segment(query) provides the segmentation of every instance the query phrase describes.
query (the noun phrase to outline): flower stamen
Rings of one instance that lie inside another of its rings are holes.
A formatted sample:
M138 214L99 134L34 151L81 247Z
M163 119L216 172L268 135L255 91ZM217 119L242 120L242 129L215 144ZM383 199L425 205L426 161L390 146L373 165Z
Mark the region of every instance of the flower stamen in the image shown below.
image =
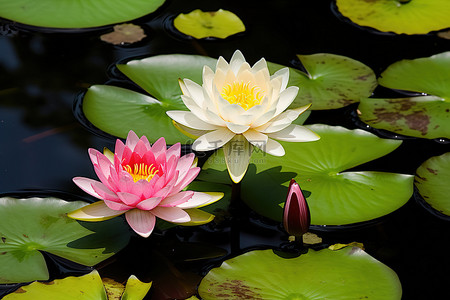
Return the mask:
M260 104L264 96L264 91L261 90L261 88L248 82L241 81L239 82L233 82L226 85L222 88L221 96L231 104L237 104L246 110L247 110L256 105Z
M143 179L149 181L160 171L152 164L148 165L144 163L136 164L138 163L134 164L133 168L129 165L125 165L124 164L123 169L131 175L134 181L135 182L136 182Z

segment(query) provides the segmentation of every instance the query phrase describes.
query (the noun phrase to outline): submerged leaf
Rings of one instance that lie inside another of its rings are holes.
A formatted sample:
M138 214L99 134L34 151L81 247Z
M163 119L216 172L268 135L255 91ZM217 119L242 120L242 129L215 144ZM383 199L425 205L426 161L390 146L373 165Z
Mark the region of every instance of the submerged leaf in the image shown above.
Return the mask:
M121 24L114 26L114 31L106 34L101 35L101 40L115 45L128 44L134 43L142 40L146 35L141 27L137 25L131 24Z
M240 32L245 31L245 27L241 20L233 13L227 10L219 9L218 11L204 12L199 9L197 9L187 14L179 14L174 20L174 25L176 29L185 34L193 37L199 39L210 37L214 37L223 39Z

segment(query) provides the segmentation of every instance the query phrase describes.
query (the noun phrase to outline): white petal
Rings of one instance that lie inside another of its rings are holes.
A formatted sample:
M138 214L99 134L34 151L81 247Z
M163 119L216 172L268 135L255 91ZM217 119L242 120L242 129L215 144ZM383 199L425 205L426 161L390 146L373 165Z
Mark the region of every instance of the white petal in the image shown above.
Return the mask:
M251 129L244 133L243 132L244 137L253 145L257 147L262 149L266 144L268 139L267 135L264 134L252 129Z
M265 59L263 58L262 58L254 64L252 68L252 71L255 73L262 70L266 70L267 72L267 74L269 74L267 66L267 63Z
M252 123L251 127L254 128L258 127L266 123L273 118L274 118L276 110L276 108L274 108L269 110L259 117Z
M302 142L315 141L321 139L317 134L305 127L298 125L292 124L282 130L277 132L266 134L271 138L273 138L281 141L298 142Z
M202 107L203 106L203 102L205 101L203 92L203 88L199 85L191 80L187 79L185 79L184 82L186 88L189 92L191 97L199 107Z
M164 220L175 223L182 223L191 221L189 216L185 211L180 208L176 207L155 207L151 212L158 217Z
M266 145L265 149L260 148L262 150L269 154L276 156L283 156L285 153L285 151L281 144L276 141L269 138Z
M308 105L294 109L287 110L271 120L265 124L258 127L254 129L263 133L270 133L282 130L283 129L290 125L293 121L297 119L299 115L308 109L311 105Z
M221 147L225 144L232 139L236 135L227 128L222 127L201 136L192 144L192 149L196 151L208 151L216 149Z
M206 130L201 130L193 129L191 128L175 122L176 121L172 121L174 125L180 132L189 137L193 139L196 139L201 136L211 131Z
M240 116L246 113L245 109L240 106L237 104L229 104L228 102L228 104L221 107L220 110L222 117L225 121L242 125L249 125L247 124L241 124Z
M188 127L199 130L212 130L217 129L217 126L212 124L207 123L201 120L191 112L189 111L167 111L166 114L176 122Z
M225 59L221 56L220 56L216 64L216 76L219 71L219 70L224 73L226 73L229 69L229 65Z
M299 88L295 86L291 86L279 94L279 100L276 106L277 110L275 114L276 115L278 115L289 107L289 106L294 100L298 93Z
M253 149L251 144L241 135L236 135L230 142L224 145L223 149L225 157L225 160L229 174L233 182L238 183L242 180L247 170L251 155Z
M272 78L279 77L281 77L282 81L280 90L282 91L286 89L288 83L289 77L289 68L286 67L286 68L281 69L276 72L272 75Z
M176 207L184 209L200 207L207 203L211 201L213 197L208 194L200 192L194 192L193 196L188 200L187 201L176 206Z
M241 66L244 62L246 62L244 57L241 51L240 50L236 50L233 55L230 61L230 67L234 74L238 74L238 72Z
M230 131L231 131L236 134L240 134L246 131L251 127L247 125L240 125L228 122L227 121L226 125Z

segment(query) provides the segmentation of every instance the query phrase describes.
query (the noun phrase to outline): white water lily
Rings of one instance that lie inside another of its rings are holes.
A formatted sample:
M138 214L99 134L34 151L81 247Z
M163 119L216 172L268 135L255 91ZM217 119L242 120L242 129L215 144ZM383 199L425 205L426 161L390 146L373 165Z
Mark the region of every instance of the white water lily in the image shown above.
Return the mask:
M285 68L278 71L271 76L264 57L251 67L246 61L242 53L238 49L233 55L229 64L222 56L218 60L215 73L207 65L203 69L203 85L201 86L188 79L180 80L183 102L190 111L168 111L167 114L188 134L198 137L191 147L197 151L208 151L223 147L226 163L231 179L236 183L241 181L247 169L253 148L256 147L272 155L283 156L285 152L281 144L274 140L297 142L317 141L320 137L310 130L300 125L291 124L299 115L308 109L309 105L293 109L287 109L298 93L298 87L287 87L289 76L289 69Z

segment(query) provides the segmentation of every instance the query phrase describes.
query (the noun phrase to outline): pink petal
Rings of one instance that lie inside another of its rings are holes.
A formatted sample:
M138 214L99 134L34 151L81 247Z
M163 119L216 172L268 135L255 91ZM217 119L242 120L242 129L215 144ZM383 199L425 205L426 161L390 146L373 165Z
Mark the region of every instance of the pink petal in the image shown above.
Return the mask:
M161 207L171 207L178 206L188 201L194 195L194 191L183 191L169 197L166 197L164 200L163 199L159 205Z
M168 160L165 167L165 171L166 177L170 179L174 177L176 173L177 161L180 159L175 156L171 156Z
M173 156L179 158L181 153L181 145L180 143L176 143L169 148L166 153L167 160L168 160Z
M117 139L115 145L115 156L116 154L119 158L120 159L122 158L125 147L124 143L119 139Z
M92 148L89 148L88 151L89 156L93 165L98 164L98 154L102 154L97 150Z
M141 201L141 198L135 194L123 192L118 192L117 194L122 202L127 205L135 207L134 206Z
M143 157L148 151L148 150L147 146L146 146L144 141L140 140L139 140L136 145L133 152L137 153L140 157Z
M143 211L136 209L128 211L125 215L126 219L131 228L138 234L144 237L148 237L152 232L155 226L156 217L150 212Z
M85 192L99 199L102 199L101 195L100 195L93 189L92 184L98 184L102 185L102 183L92 179L81 177L76 177L72 179L75 184Z
M212 198L211 196L205 193L198 192L194 192L192 196L188 201L181 204L177 205L178 208L186 209L191 208L193 208L204 205L204 204L209 202Z
M120 210L120 211L133 209L134 207L129 206L124 204L111 201L105 200L104 201L104 202L110 209L115 210Z
M177 182L174 188L174 190L178 189L181 190L184 188L194 180L197 176L201 169L198 167L193 167L195 168L191 168L184 177L180 181L180 177L178 178L179 182Z
M184 178L190 169L195 158L195 154L191 153L185 155L179 159L177 164L176 168L179 172L179 177Z
M153 197L151 198L150 198L143 200L136 205L136 208L143 210L150 210L154 208L159 205L162 199L161 197Z
M117 194L112 191L107 187L104 184L96 182L92 182L91 185L93 190L100 196L102 200L108 200L116 202L120 202L120 198L117 195Z
M162 137L161 137L153 144L151 148L153 153L157 160L158 160L158 158L163 152L165 155L166 149L166 143L164 138Z
M126 147L127 145L130 149L130 150L134 151L134 149L139 140L139 137L131 130L130 130L127 137L126 142Z
M159 206L154 208L151 212L156 216L164 220L175 223L181 223L188 222L190 221L190 217L188 213L187 213L183 210L177 207L159 207Z

